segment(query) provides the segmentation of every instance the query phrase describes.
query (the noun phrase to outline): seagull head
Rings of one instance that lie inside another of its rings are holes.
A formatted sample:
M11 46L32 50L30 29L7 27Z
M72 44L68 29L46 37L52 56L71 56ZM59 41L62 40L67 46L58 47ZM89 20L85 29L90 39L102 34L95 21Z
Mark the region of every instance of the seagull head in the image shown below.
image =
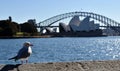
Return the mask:
M34 45L29 42L26 42L22 45L25 47L33 46Z

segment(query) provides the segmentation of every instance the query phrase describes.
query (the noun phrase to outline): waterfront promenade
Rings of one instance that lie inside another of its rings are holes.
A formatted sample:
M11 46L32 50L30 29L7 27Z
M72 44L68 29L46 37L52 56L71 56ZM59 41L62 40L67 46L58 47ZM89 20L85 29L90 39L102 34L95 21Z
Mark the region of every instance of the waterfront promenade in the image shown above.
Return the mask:
M19 65L21 64L14 65L10 64L12 65L0 65L0 71L120 71L120 60L116 60L112 61L88 61L74 62L63 62L49 63L37 63L27 64Z

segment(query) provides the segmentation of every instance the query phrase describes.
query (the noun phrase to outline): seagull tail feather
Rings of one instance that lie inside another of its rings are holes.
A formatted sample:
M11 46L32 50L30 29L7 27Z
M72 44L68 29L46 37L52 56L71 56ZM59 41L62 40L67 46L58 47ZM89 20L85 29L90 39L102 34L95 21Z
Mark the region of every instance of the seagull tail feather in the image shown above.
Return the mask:
M18 61L17 56L7 59L10 60L15 59L15 62L17 59Z

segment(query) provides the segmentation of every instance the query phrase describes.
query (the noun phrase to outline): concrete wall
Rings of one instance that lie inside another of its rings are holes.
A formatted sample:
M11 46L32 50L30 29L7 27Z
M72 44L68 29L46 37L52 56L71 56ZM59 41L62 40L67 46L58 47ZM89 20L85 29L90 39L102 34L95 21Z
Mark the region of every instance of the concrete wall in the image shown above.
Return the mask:
M20 65L22 64L11 65L13 64L9 65L0 65L0 71L120 71L120 62L119 60L117 61L90 61L76 62L64 62L50 63L40 63L26 64Z

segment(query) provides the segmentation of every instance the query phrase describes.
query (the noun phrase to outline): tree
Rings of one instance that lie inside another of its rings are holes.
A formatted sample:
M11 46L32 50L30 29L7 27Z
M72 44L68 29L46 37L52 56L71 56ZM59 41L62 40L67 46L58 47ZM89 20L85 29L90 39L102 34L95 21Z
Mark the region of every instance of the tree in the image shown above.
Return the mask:
M20 24L21 28L21 32L25 32L30 34L33 35L36 33L37 33L37 29L34 25L27 22L26 22L22 24Z
M11 22L8 20L3 20L1 21L0 22L0 36L12 36L16 34L17 31L18 33L18 24L15 22Z

